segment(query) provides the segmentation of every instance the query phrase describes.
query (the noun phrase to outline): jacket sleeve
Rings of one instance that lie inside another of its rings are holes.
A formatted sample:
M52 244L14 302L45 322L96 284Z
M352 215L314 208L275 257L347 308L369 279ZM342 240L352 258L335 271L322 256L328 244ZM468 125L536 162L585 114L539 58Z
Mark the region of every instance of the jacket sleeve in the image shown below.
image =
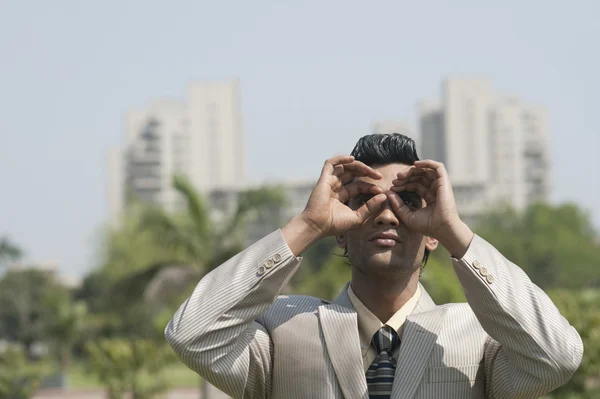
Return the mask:
M222 391L235 398L270 398L273 344L267 330L256 320L276 299L282 288L298 267L301 259L293 256L279 229L227 261L202 278L190 297L181 305L165 329L166 340L182 362Z
M467 252L461 260L453 259L454 268L463 288L469 304L483 328L489 336L484 355L484 365L486 385L486 397L497 399L520 398L538 398L567 382L579 366L583 353L583 345L579 334L560 313L548 296L528 278L521 268L512 263L491 245L479 236L475 236Z

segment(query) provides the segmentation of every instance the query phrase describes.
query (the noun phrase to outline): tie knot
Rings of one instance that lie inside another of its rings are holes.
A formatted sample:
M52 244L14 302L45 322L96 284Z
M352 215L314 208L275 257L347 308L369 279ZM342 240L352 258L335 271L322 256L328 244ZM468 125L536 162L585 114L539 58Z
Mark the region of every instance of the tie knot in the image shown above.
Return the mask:
M387 351L392 352L399 346L400 340L398 335L392 327L385 325L373 335L373 342L378 352Z

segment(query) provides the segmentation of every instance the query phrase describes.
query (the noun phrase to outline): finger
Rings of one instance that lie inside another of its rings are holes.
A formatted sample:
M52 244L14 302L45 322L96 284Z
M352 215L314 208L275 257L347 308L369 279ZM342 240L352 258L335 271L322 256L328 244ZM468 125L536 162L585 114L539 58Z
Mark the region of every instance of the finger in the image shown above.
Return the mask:
M334 192L339 192L345 184L346 184L350 183L353 179L354 177L351 172L345 172L338 176L327 176L328 182Z
M425 160L421 161L416 161L415 166L422 168L427 168L435 170L436 176L436 182L438 182L438 186L436 189L436 197L440 197L438 196L441 195L447 198L452 202L454 202L454 196L452 187L447 170L443 163L431 160Z
M381 174L369 166L359 161L355 161L351 163L344 164L344 171L351 171L357 176L363 176L370 177L374 179L378 179L383 178Z
M376 195L384 192L382 189L374 184L358 180L360 181L354 181L344 186L339 192L337 197L340 202L344 203L351 199L356 197L362 194L371 194Z
M405 184L391 187L391 190L397 193L400 192L412 192L416 193L419 197L424 198L426 197L429 189L430 188L420 183L407 183Z
M436 176L446 178L448 177L447 171L443 163L437 161L431 160L422 160L420 161L415 161L414 166L420 169L424 169L426 168L434 170L436 172Z
M432 181L436 180L438 176L437 175L435 170L431 169L420 169L415 167L411 167L397 174L398 179L402 180L417 177L422 177Z
M338 165L342 165L350 163L354 161L354 157L352 156L340 155L342 156L337 156L326 160L322 169L321 177L332 175L334 172L334 168Z
M338 176L338 178L342 185L345 185L349 183L353 180L355 176L349 170Z
M362 224L370 217L378 211L381 207L387 200L387 196L383 193L379 193L370 199L358 209L355 211L359 221Z
M414 211L409 208L400 197L396 192L389 191L385 193L391 205L394 212L401 220L406 226L410 228L412 221L414 217Z
M368 169L356 168L354 164L348 164L344 165L335 165L332 175L338 177L348 172L349 172L355 177L374 177L373 172L378 173L371 168L367 167ZM376 178L377 179L382 178L379 173Z
M332 174L332 175L337 176L339 176L343 174L344 172L344 166L343 164L339 164L334 166L334 170Z
M424 186L429 186L435 182L435 180L431 180L431 179L424 175L421 175L417 176L411 176L406 178L400 179L394 179L392 182L393 185L400 185L408 183L420 183L426 185Z
M407 183L390 187L390 190L397 193L402 192L414 192L422 198L429 205L430 205L436 202L436 195L439 184L437 181L432 184L428 186L426 186L420 183Z

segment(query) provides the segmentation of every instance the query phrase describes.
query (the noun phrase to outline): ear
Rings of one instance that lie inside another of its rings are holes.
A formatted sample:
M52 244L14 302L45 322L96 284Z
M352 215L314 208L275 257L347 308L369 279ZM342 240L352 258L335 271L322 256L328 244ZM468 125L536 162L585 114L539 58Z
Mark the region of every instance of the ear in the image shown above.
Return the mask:
M425 242L425 247L430 251L431 251L435 250L438 246L438 240L434 239L436 238L429 237L425 237L426 241Z
M346 249L347 239L346 241L346 236L345 234L341 234L336 236L336 240L338 247L343 248L341 249Z

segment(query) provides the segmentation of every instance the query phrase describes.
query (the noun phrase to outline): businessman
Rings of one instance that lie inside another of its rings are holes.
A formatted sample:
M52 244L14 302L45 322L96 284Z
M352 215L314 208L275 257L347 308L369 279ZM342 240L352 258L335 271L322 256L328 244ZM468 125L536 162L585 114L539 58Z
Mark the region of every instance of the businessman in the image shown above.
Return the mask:
M400 134L366 136L360 139L350 156L338 156L326 161L304 211L283 227L244 250L205 276L168 324L164 335L177 355L185 364L234 398L401 398L406 399L537 398L565 383L579 366L584 351L580 337L543 291L531 282L525 273L482 238L474 234L457 213L452 187L443 163L418 159L413 140ZM317 240L334 235L351 263L352 279L333 302L306 296L278 296L282 288L300 266L302 253ZM440 244L451 253L453 267L469 303L436 306L419 281L420 270L429 255Z

